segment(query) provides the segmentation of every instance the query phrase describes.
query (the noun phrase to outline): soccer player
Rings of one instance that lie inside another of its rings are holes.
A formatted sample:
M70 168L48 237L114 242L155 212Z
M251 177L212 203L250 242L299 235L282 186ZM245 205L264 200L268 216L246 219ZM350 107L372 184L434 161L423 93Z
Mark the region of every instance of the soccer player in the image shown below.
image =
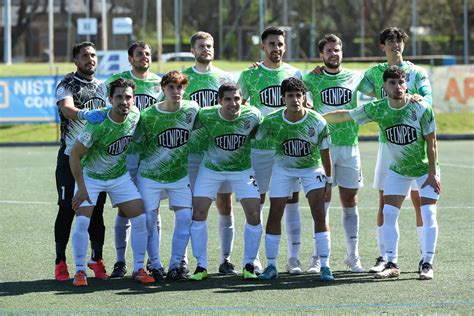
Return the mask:
M402 30L395 27L390 27L381 31L380 36L380 46L387 58L387 62L379 64L367 70L359 88L362 93L374 96L378 99L385 97L383 74L388 67L393 65L400 66L407 74L407 87L410 94L420 94L430 105L432 102L432 93L431 88L426 71L422 68L411 63L403 60L403 53L408 35ZM389 168L391 162L386 140L382 135L382 131L380 131L379 142L379 147L375 169L374 188L379 189L379 207L377 219L377 242L379 250L379 256L376 260L374 267L370 268L368 272L379 272L384 268L387 258L384 257L385 251L381 228L383 224L383 187ZM423 225L421 213L420 202L416 181L412 182L411 199L416 211L416 219L417 233L421 249L423 246ZM421 268L421 260L418 267Z
M184 70L183 73L190 79L184 95L184 100L193 100L197 102L201 108L218 105L218 90L220 85L224 83L233 81L231 75L212 65L214 57L214 40L211 34L201 31L192 35L191 40L191 51L195 57L195 65ZM237 274L235 267L230 261L230 256L233 248L234 232L234 219L232 211L231 189L227 183L217 192L216 205L219 213L218 220L218 230L220 238L220 258L219 273L224 274ZM203 158L203 154L207 146L207 142L204 129L198 129L193 131L191 135L189 161L189 176L192 190L194 191L194 185L198 172L199 166Z
M328 131L326 122L320 114L312 110L305 108L307 87L300 79L290 77L281 83L281 94L286 108L278 110L266 116L257 133L257 140L268 139L275 143L276 150L270 185L270 209L266 226L265 245L267 261L267 267L257 278L264 280L275 279L278 275L276 264L281 236L281 221L286 203L293 193L292 189L295 182L301 181L305 193L309 204L314 222L314 239L321 265L320 280L325 281L334 281L329 265L330 249L330 234L324 206L324 201L330 194L332 182L331 171L331 161L327 139Z
M358 245L359 215L357 204L357 193L359 188L363 186L360 156L358 145L358 126L354 121L337 124L328 124L328 129L330 136L330 147L334 185L339 186L339 194L342 206L342 220L346 238L346 257L344 261L353 272L365 272L360 261ZM362 78L362 73L342 68L342 41L335 34L329 34L318 42L320 56L325 66L320 74L309 73L303 76L303 80L307 86L312 96L314 110L321 114L340 109L351 109L357 107L357 88ZM319 265L316 252L311 260L307 273L318 273ZM325 205L326 213L329 207L329 199Z
M423 223L422 266L420 270L420 279L425 280L434 278L432 265L435 252L438 233L438 226L436 218L436 205L441 188L437 158L436 127L433 109L425 99L419 102L412 101L406 92L408 87L407 74L400 66L390 66L384 72L383 76L384 84L383 88L388 97L359 107L352 110L343 110L330 113L324 115L328 122L336 123L353 120L359 124L364 124L372 121L377 123L383 132L382 136L385 140L392 158L389 171L386 177L384 185L384 205L383 209L384 223L381 229L385 246L385 254L387 261L383 270L375 274L374 278L397 278L400 274L398 263L398 246L399 236L398 219L402 204L409 191L412 181L416 181L418 185L421 199L421 211Z
M175 217L174 231L172 241L172 250L167 279L174 280L181 280L186 279L188 271L180 264L183 261L190 234L189 229L192 217L192 196L188 174L188 142L199 108L196 102L182 99L188 80L186 76L177 71L172 71L162 76L161 87L165 97L164 101L155 104L142 112L139 125L134 139L140 156L137 184L144 201L148 232L148 244L147 249L151 264L152 275L158 280L164 278L163 271L159 257L157 222L157 213L155 209L159 208L161 199L168 195L170 209L174 211Z
M253 136L261 120L261 113L255 107L241 107L241 93L238 87L232 83L225 83L218 89L218 98L219 106L202 109L199 114L196 127L202 127L210 140L197 176L193 200L193 219L190 229L193 253L197 261L197 267L193 275L188 278L198 281L207 278L207 235L207 216L211 204L222 184L228 181L242 205L246 219L244 234L244 240L243 279L255 279L254 262L258 253L262 231L262 226L260 216L260 196L251 165L250 152L250 140Z
M77 70L72 74L67 75L59 84L56 90L56 97L61 123L61 146L58 152L56 170L56 180L59 210L56 218L54 230L56 246L55 277L56 281L66 281L70 279L67 267L65 254L75 213L71 205L71 201L74 193L74 178L71 172L69 162L69 156L77 136L86 122L97 123L103 120L105 116L103 112L96 110L105 106L105 100L106 96L98 80L94 78L97 62L95 46L92 42L82 42L74 45L72 50L73 60ZM102 279L108 278L102 258L102 251L104 242L105 228L103 221L103 210L106 194L100 194L92 215L89 231L91 241L92 255L88 265L94 272L96 277Z
M128 49L128 60L131 66L131 70L115 74L109 77L105 83L107 85L119 78L131 80L135 83L135 106L142 111L158 101L161 90L160 84L161 78L150 70L152 59L151 46L143 41L136 41L131 44ZM119 211L116 217L115 226L116 262L110 277L115 278L123 277L127 273L126 258L126 253L127 245L130 234L130 222L126 216ZM138 167L138 162L139 158L137 154L127 153L127 168L135 182ZM158 232L159 240L161 235L160 224L160 220L158 220ZM158 211L158 219L159 217L159 209Z
M273 111L283 107L280 90L282 81L290 77L302 78L301 71L283 62L283 56L286 50L285 41L285 34L283 30L274 26L266 28L261 35L261 49L265 56L263 62L256 67L246 69L241 73L238 84L242 90L244 101L258 108L264 117ZM285 225L288 242L288 256L287 271L292 274L302 274L299 259L299 255L301 240L301 230L300 209L298 199L298 193L300 189L299 183L295 183L293 196L289 199L285 208ZM264 204L266 192L268 191L272 169L274 153L274 144L266 140L252 141L252 165L254 169L261 196L261 211ZM256 265L257 272L261 272L261 265L258 259Z
M150 283L156 281L144 271L143 264L146 247L147 229L142 199L126 168L125 153L131 140L140 116L138 111L134 104L134 83L124 79L118 79L110 84L109 99L113 107L104 111L108 117L100 124L87 124L78 136L70 155L71 170L76 182L75 194L72 200L72 206L76 213L76 220L72 238L76 271L73 283L74 286L88 286L87 279L85 272L85 258L87 250L87 230L90 222L90 218L99 193L104 191L108 193L114 205L119 207L121 212L131 220L131 234L134 264L133 279L141 283Z

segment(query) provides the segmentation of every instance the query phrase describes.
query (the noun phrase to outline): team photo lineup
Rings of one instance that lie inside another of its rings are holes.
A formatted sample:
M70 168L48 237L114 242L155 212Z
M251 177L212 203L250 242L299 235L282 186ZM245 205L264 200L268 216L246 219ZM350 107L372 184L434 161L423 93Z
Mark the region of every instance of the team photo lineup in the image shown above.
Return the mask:
M217 267L219 274L240 276L245 280L272 280L283 271L291 275L314 274L323 282L337 282L331 270L331 235L328 216L331 200L340 198L346 250L344 262L351 273L372 273L375 279L399 278L398 249L400 234L398 220L403 202L414 205L418 242L413 244L420 252L418 267L420 281L434 278L434 259L438 235L437 203L441 189L435 122L431 87L426 70L402 58L408 35L396 26L381 30L378 41L387 61L360 72L343 68L343 43L335 34L327 34L317 40L322 65L305 74L285 62L285 30L270 25L260 36L262 59L241 72L238 78L214 66L214 40L211 34L199 30L189 39L196 64L181 71L170 71L161 77L151 72L152 50L150 45L142 41L133 42L127 51L131 70L112 75L104 83L95 78L97 59L95 45L90 42L77 43L71 48L76 71L62 78L55 92L61 124L61 146L57 157L56 180L59 207L54 228L56 249L55 280L63 282L73 281L74 286L88 286L87 273L89 268L97 279L122 278L129 274L138 283L155 283L164 279L174 281L202 281ZM358 190L364 186L358 142L359 126L373 121L379 126L378 151L375 172L373 187L379 191L378 210L375 215L378 258L370 263L359 255L359 225ZM114 225L116 257L111 272L107 272L103 257L105 230L103 214L107 197L117 212ZM306 199L313 219L313 255L309 258L301 258L301 213L300 202ZM160 253L162 200L166 199L175 219L171 242L171 254ZM243 235L234 229L233 199L240 203L244 212L243 258L231 260L235 234ZM219 245L208 245L208 216L213 200L217 209ZM288 260L284 268L277 265L283 225L286 233ZM75 269L70 275L66 261L66 249L70 238ZM220 247L220 262L208 262L208 247ZM358 105L358 92L371 97L373 101ZM126 263L126 254L129 243L133 254L133 263ZM189 266L189 256L196 258L196 267ZM270 210L263 215L264 205Z

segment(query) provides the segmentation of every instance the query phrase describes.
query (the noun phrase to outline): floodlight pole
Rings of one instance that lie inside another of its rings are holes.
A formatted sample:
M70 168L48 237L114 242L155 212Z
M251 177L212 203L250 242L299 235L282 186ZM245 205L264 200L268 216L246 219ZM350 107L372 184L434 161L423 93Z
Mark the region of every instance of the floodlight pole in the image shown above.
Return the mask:
M162 0L156 0L156 18L157 38L157 54L158 72L162 72L161 62L162 48Z
M51 76L53 74L54 54L54 2L53 0L49 0L48 3L48 43L49 41L48 57L50 72Z
M103 51L107 51L108 49L108 40L107 25L108 27L106 1L107 0L103 0L101 1L102 7L101 13L102 25L102 49Z
M11 0L5 0L4 3L4 63L8 65L12 64L12 56L11 52L12 48L11 37Z
M464 15L463 13L464 19L464 64L469 64L469 42L468 23L468 0L464 0Z
M417 55L417 14L416 10L417 6L417 2L416 0L412 0L412 7L411 5L412 13L412 31L413 29L411 36L412 34L412 55L415 56Z

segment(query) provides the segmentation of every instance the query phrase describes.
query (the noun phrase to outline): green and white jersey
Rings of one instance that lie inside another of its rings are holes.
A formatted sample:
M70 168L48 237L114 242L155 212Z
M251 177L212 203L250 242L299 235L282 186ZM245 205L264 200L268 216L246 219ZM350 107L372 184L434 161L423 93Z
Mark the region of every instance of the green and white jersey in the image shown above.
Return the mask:
M426 143L424 136L436 131L436 127L433 109L426 101L409 103L400 109L396 109L391 107L387 98L366 104L348 112L358 124L363 124L374 121L379 125L383 137L390 151L393 161L389 169L404 176L417 177L427 174L429 170Z
M272 69L267 67L262 63L257 67L244 70L239 77L238 84L242 90L243 98L252 106L257 107L264 117L270 113L285 106L282 100L281 93L281 85L282 81L290 77L302 78L302 73L296 68L284 63L278 68ZM263 149L273 149L275 145L266 140L262 141L252 141L252 148Z
M78 134L78 141L84 145L88 150L86 154L81 161L84 173L91 178L105 181L115 179L123 175L127 172L125 160L126 160L126 153L138 123L140 116L137 107L132 107L124 122L120 123L113 121L110 117L110 109L106 109L107 113L106 119L101 124L94 124L86 123L85 128Z
M432 101L431 90L431 86L426 71L422 68L408 61L404 61L400 66L407 74L407 85L408 93L413 94L419 94L425 98L425 99L430 105ZM377 99L381 99L387 96L387 95L383 88L383 73L390 65L387 63L381 63L370 68L365 72L364 77L359 86L359 91L365 94L375 93ZM383 131L380 131L379 136L379 141L383 143L385 142L383 135Z
M201 108L217 105L218 103L218 89L223 83L230 82L234 82L230 74L218 68L212 66L210 72L200 72L194 67L189 67L182 72L189 78L189 84L187 85L185 93L183 97L186 100L191 100L196 101Z
M194 67L189 67L182 72L188 77L189 81L183 99L196 101L198 105L202 108L213 106L218 104L218 89L223 83L230 82L234 82L230 74L216 67L211 67L210 72L200 72ZM192 132L189 145L190 153L203 154L208 145L207 139L204 134L204 130L198 129Z
M328 132L326 120L318 113L310 109L306 109L306 114L299 122L291 122L286 119L284 114L286 109L281 109L266 116L260 126L256 135L257 140L268 139L272 140L276 145L276 151L274 159L275 163L279 166L287 168L294 168L298 169L320 167L321 163L320 149L328 149Z
M419 94L423 96L427 93L430 93L430 98L426 100L431 104L431 86L426 71L421 67L417 66L410 62L406 61L399 65L407 74L407 83L408 93L413 94ZM387 95L383 88L383 73L390 65L387 63L381 63L370 68L366 71L359 87L360 91L365 94L375 93L377 99L380 99L387 96Z
M168 112L160 110L158 103L144 110L140 116L140 122L135 133L134 140L140 153L139 174L143 177L151 179L158 182L167 183L177 182L188 174L188 143L189 137L199 110L199 106L193 101L189 101L183 100L178 111L174 112Z
M303 80L307 86L312 96L314 110L321 114L332 112L338 110L349 110L357 107L357 88L362 79L362 74L358 72L346 69L342 69L338 74L331 74L325 71L320 74L307 73L303 76ZM335 123L328 123L328 129L330 136L331 143L338 146L352 146L358 144L358 137L359 125L352 121L334 124Z
M135 104L141 112L142 111L156 102L160 100L161 85L160 87L161 78L157 75L151 72L148 77L144 79L141 79L134 76L130 70L120 73L115 74L111 76L107 79L105 83L108 87L110 83L120 78L126 79L130 80L134 82L136 86L134 96L135 94Z
M263 118L257 108L243 106L239 117L230 121L223 118L220 113L221 106L219 105L214 107L202 109L199 113L198 118L198 128L206 132L204 133L209 141L209 145L204 154L203 164L207 168L216 171L243 171L251 168L250 153L250 141Z

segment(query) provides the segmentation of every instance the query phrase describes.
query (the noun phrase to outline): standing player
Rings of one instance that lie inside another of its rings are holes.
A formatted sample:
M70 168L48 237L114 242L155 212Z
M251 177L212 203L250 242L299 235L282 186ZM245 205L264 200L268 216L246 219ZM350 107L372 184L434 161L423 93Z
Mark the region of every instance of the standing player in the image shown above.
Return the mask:
M221 84L234 81L229 74L212 65L214 57L214 39L209 33L203 32L196 32L191 38L191 51L195 57L195 65L184 70L183 73L190 79L184 95L184 100L192 100L197 102L201 108L218 105L218 90ZM234 266L230 261L230 256L233 248L234 232L234 219L232 211L231 190L226 183L217 193L216 204L219 213L218 228L221 245L219 273L224 274L237 274ZM192 190L194 191L194 186L200 164L203 158L203 154L207 147L207 141L204 129L198 129L193 131L191 135L189 161L189 176Z
M433 279L433 270L432 265L435 252L438 233L438 226L436 218L436 206L441 187L437 159L436 128L433 109L425 100L418 102L411 101L409 96L406 92L408 87L407 78L407 73L397 66L391 66L384 71L383 77L384 83L383 87L388 97L381 100L366 104L356 109L339 111L325 114L327 120L334 123L353 120L360 124L375 121L383 132L381 136L385 139L392 158L384 186L384 205L383 209L384 221L382 232L387 260L383 270L375 274L374 278L392 278L400 276L400 270L397 263L398 259L398 246L399 238L398 219L402 204L409 191L411 184L415 179L420 189L421 203L421 211L423 223L422 266L420 270L420 280Z
M360 262L358 243L359 221L359 214L357 206L357 193L359 188L363 186L361 168L360 155L358 145L358 126L354 121L337 124L328 124L328 129L330 136L330 147L334 185L339 186L339 193L343 211L342 216L343 227L346 235L346 257L344 261L353 272L364 272ZM318 42L320 56L324 63L324 68L320 74L309 73L304 76L303 80L312 94L314 110L321 114L327 113L340 109L351 109L357 107L357 88L363 76L358 72L342 68L342 41L335 34L329 34ZM316 252L311 260L308 272L313 273L319 272ZM329 199L325 205L326 213L329 207Z
M128 49L128 60L132 68L131 70L115 74L108 78L105 84L107 85L119 78L127 79L133 81L136 87L135 92L135 104L141 112L159 100L158 98L161 91L160 82L160 77L150 71L152 60L151 46L143 41L137 41L132 43ZM130 233L130 222L126 216L119 211L116 217L115 226L116 264L115 262L111 278L123 277L127 273L126 258L126 253L127 245ZM136 178L139 155L127 153L127 168L134 181ZM160 236L160 221L158 221L158 236Z
M260 196L251 165L250 152L250 140L253 136L261 120L261 113L255 107L241 107L241 94L239 89L234 83L225 83L218 89L218 98L219 106L202 109L198 117L197 127L201 126L210 140L197 176L193 200L193 221L190 229L193 253L197 260L197 267L195 273L189 279L199 281L207 277L207 235L207 215L212 202L222 184L228 182L240 201L245 213L246 221L244 233L243 279L255 279L254 262L258 253L262 231L262 226L260 216Z
M331 161L327 136L327 124L321 115L314 111L305 108L307 88L301 80L294 78L284 79L281 85L281 92L286 108L278 110L266 116L257 133L257 140L268 139L276 143L275 163L273 167L270 185L270 208L266 228L265 245L267 261L267 267L258 278L264 280L275 279L278 275L276 264L281 236L281 221L286 203L293 193L292 189L295 182L301 181L305 193L309 204L314 222L314 238L321 264L320 280L325 281L334 281L333 276L329 267L330 245L330 233L324 207L324 200L329 196L332 182L331 171Z
M73 59L76 66L76 72L65 77L59 84L56 90L56 96L61 122L61 146L58 153L56 171L56 180L59 210L56 218L54 230L56 246L55 279L59 281L69 281L69 274L66 263L66 257L65 253L75 213L71 206L71 202L74 192L74 178L71 172L69 162L69 156L77 136L83 127L85 121L93 123L101 122L105 116L103 112L96 110L105 106L105 94L98 80L94 77L97 61L95 46L92 42L83 42L74 45L72 51ZM103 221L103 210L106 194L100 194L92 215L89 231L92 251L91 259L88 264L97 278L104 279L108 278L102 258L102 251L104 242L105 228Z
M301 71L283 62L283 56L286 49L284 31L276 27L268 27L261 35L261 50L265 53L264 61L256 67L245 70L241 73L238 83L242 90L244 101L259 109L263 116L283 107L280 90L282 81L290 77L302 78ZM288 242L288 256L287 271L292 274L302 274L299 259L299 253L301 241L301 228L300 211L298 199L299 184L295 183L293 196L289 199L285 208L285 225ZM261 209L263 209L265 195L269 188L273 159L275 153L273 144L266 140L252 141L252 163L261 195ZM261 272L260 264L257 260L256 265L257 272Z
M90 222L90 218L99 193L103 191L108 192L113 204L119 207L122 213L130 219L132 225L131 229L132 245L134 260L134 269L133 278L139 283L150 283L155 281L152 277L146 274L143 268L147 234L146 221L141 197L126 168L125 153L131 140L140 116L138 111L134 105L134 83L128 80L118 79L110 84L109 98L113 108L104 111L108 117L100 124L92 125L88 123L78 136L70 155L71 170L76 181L75 195L72 200L72 206L76 212L76 221L72 238L76 270L73 286L88 286L85 270L85 258L87 250L87 230Z
M409 62L403 60L403 53L408 35L402 30L395 27L390 27L383 30L380 34L380 45L387 58L387 62L379 64L367 70L362 81L359 90L365 94L374 96L378 99L385 97L383 74L386 69L393 65L400 66L407 74L407 86L409 94L420 94L430 105L432 102L432 96L431 87L425 70ZM375 170L374 187L379 190L379 207L377 221L377 241L380 254L376 261L376 265L369 270L371 272L379 272L384 268L387 258L384 257L385 249L381 229L383 222L383 187L389 168L391 162L386 140L382 135L382 131L380 131L379 142L379 148ZM416 181L413 181L411 196L412 202L415 208L417 232L421 249L423 246L423 225L420 204L420 198L417 189Z
M173 280L181 280L186 278L187 270L180 264L183 261L190 234L189 229L192 217L192 196L188 174L188 142L199 108L195 102L182 99L188 80L185 75L177 71L171 71L162 77L161 86L165 97L164 101L155 104L142 112L140 122L135 138L140 156L140 160L137 181L139 190L143 197L148 229L148 254L151 261L151 268L153 276L157 279L163 279L163 271L159 257L157 222L157 210L165 193L169 198L169 208L174 211L175 217L174 231L172 241L172 251L167 278Z

